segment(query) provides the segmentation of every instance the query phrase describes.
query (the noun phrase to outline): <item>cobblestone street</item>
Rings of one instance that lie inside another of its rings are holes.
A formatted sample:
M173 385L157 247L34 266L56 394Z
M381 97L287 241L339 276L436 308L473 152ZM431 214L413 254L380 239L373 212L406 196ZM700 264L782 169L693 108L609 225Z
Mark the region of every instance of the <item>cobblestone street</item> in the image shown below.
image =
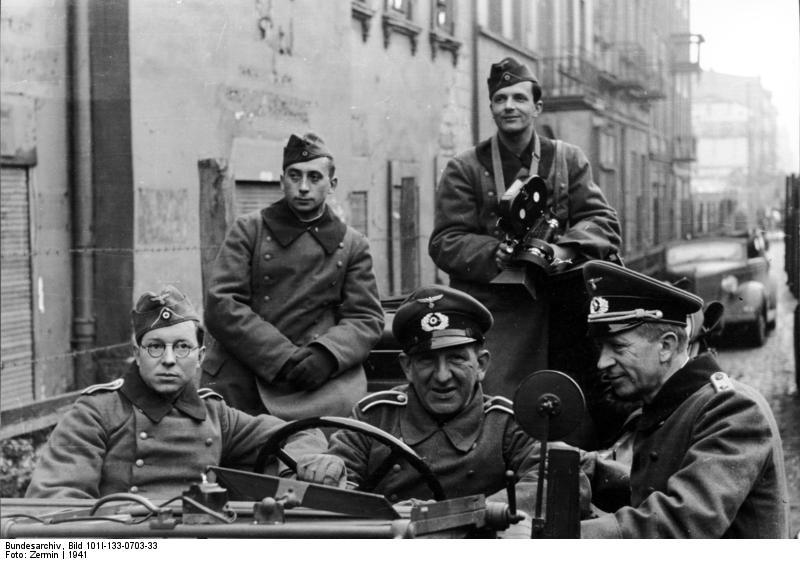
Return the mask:
M734 378L747 383L756 388L766 397L772 408L781 431L791 502L791 527L795 535L800 529L800 400L795 381L795 368L793 356L793 312L797 302L787 288L784 267L784 245L782 240L773 240L771 244L772 274L777 277L779 293L777 327L770 335L765 345L760 348L719 348L719 364Z

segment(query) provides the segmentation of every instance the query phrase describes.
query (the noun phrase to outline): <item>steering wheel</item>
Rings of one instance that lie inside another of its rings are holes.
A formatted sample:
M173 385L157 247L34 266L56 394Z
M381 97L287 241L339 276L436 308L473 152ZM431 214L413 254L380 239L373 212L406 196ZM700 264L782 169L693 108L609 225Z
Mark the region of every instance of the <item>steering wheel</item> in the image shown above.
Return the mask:
M399 459L404 459L419 473L437 501L445 500L446 496L439 480L425 461L409 446L394 436L368 423L348 418L327 416L302 419L290 422L276 430L262 446L257 457L254 469L255 473L262 473L270 456L276 456L297 474L297 463L281 446L288 437L308 428L331 427L350 430L372 438L390 448L390 454L373 472L369 474L356 490L367 492L371 492Z

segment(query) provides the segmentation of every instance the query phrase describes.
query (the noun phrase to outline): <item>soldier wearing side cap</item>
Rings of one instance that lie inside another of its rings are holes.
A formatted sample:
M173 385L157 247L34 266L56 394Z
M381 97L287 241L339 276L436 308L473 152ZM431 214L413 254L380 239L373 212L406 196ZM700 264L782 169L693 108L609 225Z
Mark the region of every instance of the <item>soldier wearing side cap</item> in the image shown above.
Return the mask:
M409 383L391 390L374 393L361 400L352 411L356 419L369 423L399 438L417 452L429 465L441 483L448 498L484 493L491 500L505 501L505 474L508 469L515 473L518 504L523 511L533 513L540 449L539 443L522 431L514 418L511 400L484 395L481 383L489 366L490 355L484 346L484 335L492 325L492 315L480 302L465 293L445 286L433 285L416 289L397 310L391 329L403 348L399 361ZM298 473L311 480L314 472L332 475L332 470L325 469L325 458L344 459L348 486L359 486L386 458L390 450L367 437L342 429L331 437L328 453L310 464L300 466ZM410 499L430 499L432 495L422 478L412 467L400 461L375 487L374 492L383 494L394 502ZM588 509L589 479L583 479L582 496Z
M614 512L580 523L583 538L788 538L788 494L780 435L769 405L755 389L727 377L709 352L690 358L687 349L687 317L701 309L702 300L695 295L608 262L591 261L583 269L587 290L592 298L588 318L590 333L602 347L597 366L619 398L643 401L642 413L636 423L629 486L624 488L627 504ZM605 493L610 489L594 488L595 493Z
M528 373L548 367L548 300L543 295L534 302L523 286L488 284L508 265L511 254L503 242L503 233L498 226L499 201L505 190L517 179L539 174L548 184L547 205L558 222L555 245L554 271L590 259L606 259L617 254L621 240L617 216L592 178L589 161L577 146L540 136L534 129L535 120L543 110L542 90L537 79L526 65L508 57L492 65L488 80L490 107L497 129L497 134L455 157L447 165L437 187L434 230L429 241L429 253L438 267L450 275L450 285L472 295L488 307L494 315L495 325L486 342L494 358L492 371L483 382L488 392L511 398L519 383Z
M321 415L347 415L355 402L366 394L366 376L361 365L381 335L384 322L368 242L362 234L344 224L325 203L328 195L337 185L333 156L320 137L310 132L301 138L293 134L284 149L281 181L284 197L267 208L239 217L228 233L213 266L206 298L205 323L213 338L203 365L202 384L222 394L231 405L250 413L267 412L288 420Z
M204 352L201 321L189 300L176 288L168 286L159 294L148 292L140 297L132 313L134 362L123 378L89 387L59 421L42 452L26 494L29 498L98 498L112 493L131 492L154 498L171 498L199 482L208 464L251 470L264 441L285 422L268 415L252 417L226 405L219 394L206 389L197 390L198 368ZM304 454L325 450L327 443L320 431L305 431L292 438L289 454L302 459ZM268 470L274 474L278 471L273 463Z

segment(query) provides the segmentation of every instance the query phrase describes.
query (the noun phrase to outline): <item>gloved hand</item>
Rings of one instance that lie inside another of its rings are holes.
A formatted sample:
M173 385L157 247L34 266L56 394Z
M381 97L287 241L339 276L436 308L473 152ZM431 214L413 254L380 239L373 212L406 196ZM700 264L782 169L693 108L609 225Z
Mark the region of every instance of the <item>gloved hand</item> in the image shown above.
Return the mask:
M297 461L297 476L298 480L307 481L341 488L345 488L347 481L345 464L343 460L338 456L327 454L308 454L300 457Z
M297 359L295 366L286 374L286 381L296 389L309 391L316 389L324 384L337 369L337 361L329 351L320 345L303 346L296 351L290 359L290 361Z

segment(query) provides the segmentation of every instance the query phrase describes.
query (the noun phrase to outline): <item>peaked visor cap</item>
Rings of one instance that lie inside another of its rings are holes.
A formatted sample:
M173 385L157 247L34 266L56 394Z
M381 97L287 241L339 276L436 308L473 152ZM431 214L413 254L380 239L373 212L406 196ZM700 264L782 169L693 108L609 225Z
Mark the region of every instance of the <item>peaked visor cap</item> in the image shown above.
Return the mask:
M397 310L392 326L393 333L406 353L416 353L461 345L473 342L483 342L485 333L490 329L493 323L493 317L487 308L472 296L458 290L442 285L421 286L407 297Z
M583 274L585 285L591 298L588 313L589 335L596 337L607 336L634 328L646 322L672 324L686 327L688 316L702 309L703 300L694 294L648 276L606 261L589 261L584 265Z

